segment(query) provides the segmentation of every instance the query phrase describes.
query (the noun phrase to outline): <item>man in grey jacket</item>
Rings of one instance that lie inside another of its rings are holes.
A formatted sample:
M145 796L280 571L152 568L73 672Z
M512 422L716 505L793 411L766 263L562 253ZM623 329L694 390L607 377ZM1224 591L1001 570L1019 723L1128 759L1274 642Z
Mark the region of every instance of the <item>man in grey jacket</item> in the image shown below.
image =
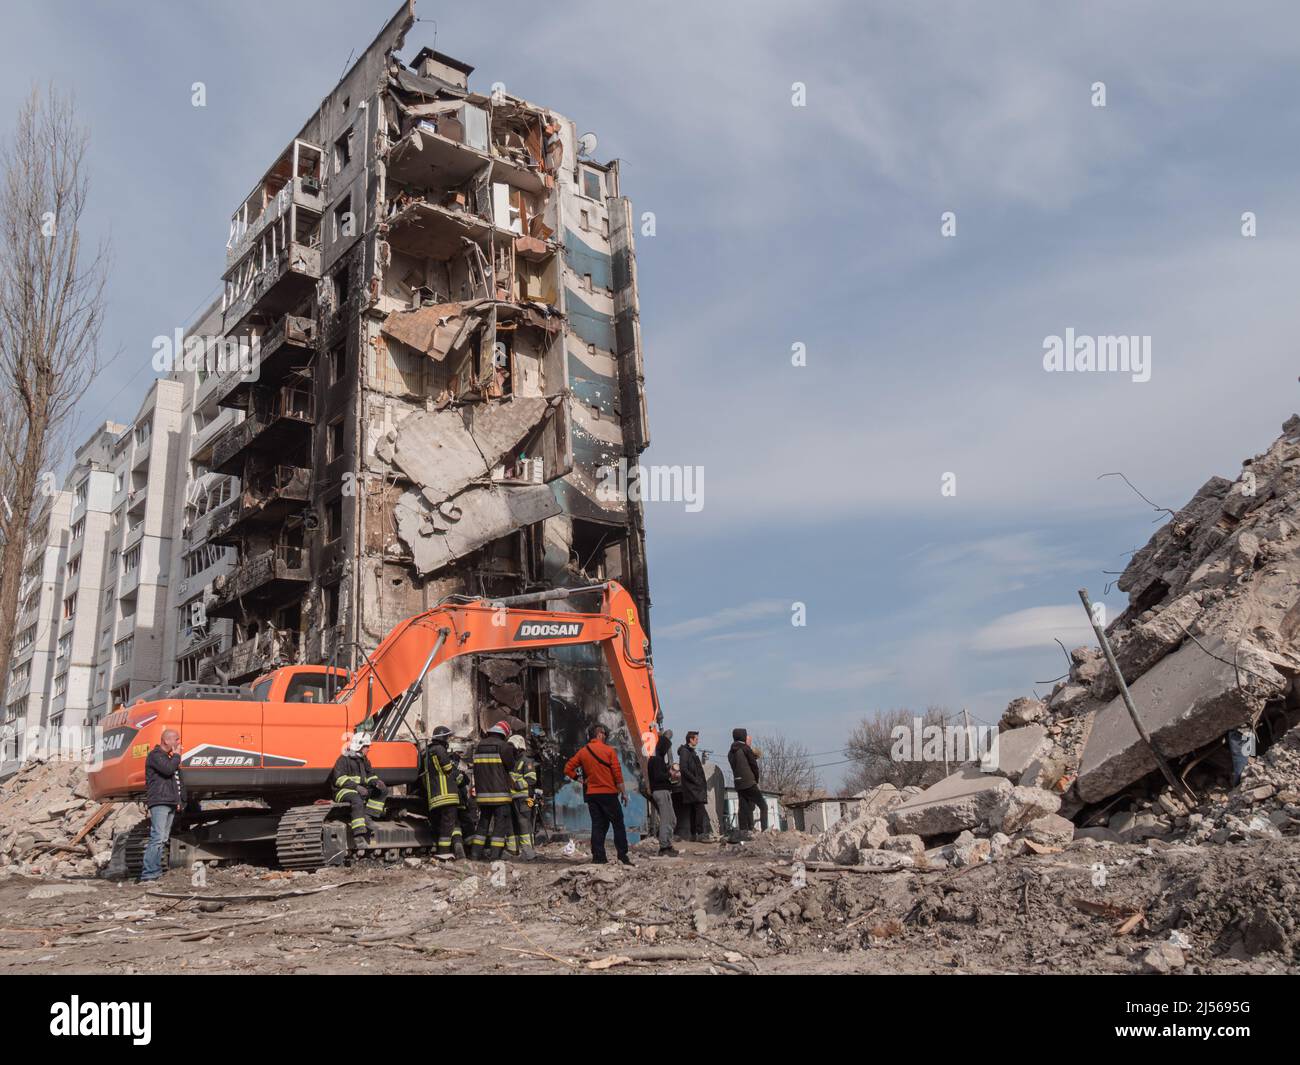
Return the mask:
M161 879L162 874L162 855L168 843L175 814L184 806L184 793L180 769L182 754L179 732L168 727L162 734L160 744L150 751L146 760L146 800L150 821L150 835L144 854L140 883Z

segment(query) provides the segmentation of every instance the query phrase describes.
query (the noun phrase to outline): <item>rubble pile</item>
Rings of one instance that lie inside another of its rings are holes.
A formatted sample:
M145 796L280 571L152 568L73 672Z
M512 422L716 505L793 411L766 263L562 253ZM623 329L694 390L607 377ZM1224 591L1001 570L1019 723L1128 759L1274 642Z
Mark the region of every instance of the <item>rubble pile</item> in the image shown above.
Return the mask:
M33 761L0 786L0 875L14 874L83 877L98 875L111 861L114 837L121 837L145 816L141 805L130 803L102 804L92 799L83 765L69 761Z

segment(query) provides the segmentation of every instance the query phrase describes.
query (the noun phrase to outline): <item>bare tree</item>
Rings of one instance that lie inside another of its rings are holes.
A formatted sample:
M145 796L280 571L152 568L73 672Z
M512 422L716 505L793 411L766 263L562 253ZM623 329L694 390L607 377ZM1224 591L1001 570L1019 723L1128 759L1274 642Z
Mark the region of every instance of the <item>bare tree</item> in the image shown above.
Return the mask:
M109 253L105 243L93 249L84 248L81 227L88 197L87 131L78 124L73 101L51 88L44 96L35 88L19 110L12 136L0 148L0 395L0 541L0 705L7 686L23 562L32 514L47 461L56 452L70 414L96 371Z
M873 717L865 718L852 730L844 754L854 763L846 774L843 789L848 795L886 782L901 787L912 785L926 787L945 776L944 763L916 759L900 760L893 756L895 745L894 730L897 726L912 729L914 718L921 717L923 728L931 725L942 726L952 715L947 709L932 706L919 715L908 709L896 709L882 712Z
M769 735L756 738L753 745L760 754L760 768L762 785L765 790L776 791L787 801L810 797L819 786L818 774L806 747L781 735Z

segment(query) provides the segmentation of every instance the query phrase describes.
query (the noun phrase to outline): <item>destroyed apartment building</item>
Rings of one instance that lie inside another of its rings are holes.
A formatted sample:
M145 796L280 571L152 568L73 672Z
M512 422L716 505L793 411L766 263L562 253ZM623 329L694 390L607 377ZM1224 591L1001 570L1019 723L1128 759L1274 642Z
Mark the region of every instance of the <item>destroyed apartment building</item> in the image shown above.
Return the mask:
M469 89L471 66L425 47L407 66L395 56L415 18L408 2L357 60L233 213L219 326L226 347L256 352L256 373L225 365L214 391L216 405L238 411L236 423L209 438L191 462L208 477L238 479L230 500L195 516L182 533L193 551L204 545L236 549L203 596L203 620L228 623L232 634L199 662L194 680L243 684L276 666L300 661L352 666L396 624L454 594L498 596L616 578L631 591L644 618L649 602L641 504L597 493L601 467L635 461L648 442L630 204L620 193L618 163L596 163L572 120L501 91L488 96ZM615 710L614 696L597 649L576 648L449 664L432 675L412 721L422 731L443 723L463 737L508 713L544 727L570 749L592 716Z

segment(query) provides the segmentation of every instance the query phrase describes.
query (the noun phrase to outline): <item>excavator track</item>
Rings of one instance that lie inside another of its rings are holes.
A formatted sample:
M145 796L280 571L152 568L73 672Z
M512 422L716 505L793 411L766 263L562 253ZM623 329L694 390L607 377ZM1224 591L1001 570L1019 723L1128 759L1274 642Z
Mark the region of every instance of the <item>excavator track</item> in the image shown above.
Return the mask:
M290 808L281 817L276 834L276 856L281 868L295 870L314 870L330 865L342 865L347 858L348 846L346 827L340 822L329 820L336 810L330 803Z
M150 819L145 818L135 824L127 831L123 848L123 856L126 874L131 879L138 879L143 869L144 854L151 831ZM164 873L169 869L169 848L164 847L162 855L161 866Z

